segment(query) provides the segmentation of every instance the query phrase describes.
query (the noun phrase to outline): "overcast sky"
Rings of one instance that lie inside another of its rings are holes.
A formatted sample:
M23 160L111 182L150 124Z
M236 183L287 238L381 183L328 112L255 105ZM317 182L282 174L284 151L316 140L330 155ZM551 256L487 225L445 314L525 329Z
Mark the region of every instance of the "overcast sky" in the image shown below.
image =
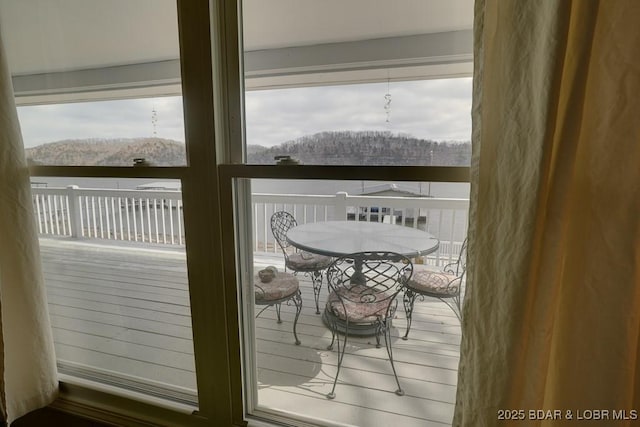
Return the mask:
M246 123L248 144L271 146L317 132L340 130L377 130L408 134L424 139L470 141L471 127L470 111L471 103L471 78L456 79L300 88L275 90L251 91L246 93ZM18 107L25 148L65 139L153 137L152 110L156 111L155 133L159 137L184 141L181 97L160 98ZM385 108L387 92L391 95L389 116Z

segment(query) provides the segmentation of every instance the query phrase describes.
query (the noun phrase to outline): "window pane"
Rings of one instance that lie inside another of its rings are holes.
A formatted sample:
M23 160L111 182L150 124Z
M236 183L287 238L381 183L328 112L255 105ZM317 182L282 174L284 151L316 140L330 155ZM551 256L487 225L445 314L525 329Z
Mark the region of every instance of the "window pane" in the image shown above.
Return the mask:
M184 128L181 97L164 97L105 101L99 101L18 107L18 112L22 130L27 160L33 165L78 166L131 166L142 162L146 165L157 166L186 166L186 154L184 140Z
M246 93L247 162L251 164L274 164L276 156L287 155L304 164L356 165L464 166L469 166L471 154L470 138L471 132L471 78L456 78L437 80L403 81L388 83L364 83L356 85L322 86L250 91Z
M11 71L27 156L34 164L61 165L130 166L135 163L163 166L186 165L181 95L177 14L176 0L98 1L63 0L55 2L27 2L3 1L0 13L8 64Z
M353 174L352 181L256 180L236 182L241 203L247 186L251 188L251 205L236 214L239 220L241 283L244 298L246 395L250 414L263 417L296 417L312 424L347 425L430 425L451 423L455 399L460 333L457 313L439 300L417 298L410 339L401 339L409 322L401 297L391 300L397 309L387 320L391 323L389 341L404 396L395 396L396 380L385 346L376 349L376 335L366 323L366 309L351 311L350 323L359 329L356 334L338 330L337 339L349 336L344 359L337 355L337 343L330 349L333 326L347 315L331 308L342 293L328 290L326 275L318 288L318 266L324 265L319 256L335 258L348 250L399 250L413 254L411 266L439 269L458 258L466 235L469 186L465 184L361 181ZM364 0L344 2L307 2L243 0L243 18L246 156L247 164L297 163L302 165L439 166L466 166L470 165L473 0L372 2ZM286 249L281 251L270 221L283 217L296 224L282 240ZM371 277L364 273L365 259L352 261L354 274L348 282L365 287ZM277 267L276 286L262 280L258 273L270 266ZM337 369L341 369L334 396L330 396ZM296 279L300 295L290 292ZM277 302L268 289L276 287ZM370 292L362 299L372 301ZM439 240L438 247L428 244Z
M152 182L136 179L89 179L32 177L32 190L56 351L60 372L152 394L193 405L197 404L197 398L182 210L182 200L179 181Z
M333 399L328 399L338 367L338 346L328 349L332 334L327 312L329 291L326 274L319 281L317 305L313 274L301 268L294 276L296 254L305 249L307 259L324 255L334 258L342 251L373 250L406 251L415 269L439 271L457 260L467 232L469 185L465 183L443 183L251 179L251 235L240 247L241 287L245 303L242 309L245 321L245 370L249 413L268 417L275 413L342 425L424 425L430 423L450 423L454 408L459 354L460 328L458 317L444 302L434 298L418 298L413 305L411 330L407 340L402 339L407 329L407 314L403 305L403 293L398 294L390 330L390 343L399 381L405 393L402 397L394 394L397 387L382 336L380 348L376 348L375 327L350 332ZM288 245L284 252L275 237L271 224L277 212L289 213L296 223L286 234ZM280 307L280 324L275 303L267 297L272 286L259 278L259 272L272 266L277 269L275 286ZM299 299L293 295L287 299L286 287L277 281L294 280L300 291ZM312 227L305 242L294 232L305 227ZM357 234L371 226L381 228L372 235ZM427 237L438 238L437 248ZM338 333L337 338L343 340L344 334ZM336 225L341 231L335 235Z
M58 364L61 373L183 403L195 408L198 404L194 358L180 181L164 179L142 180L119 178L110 179L54 178L32 176L32 191ZM0 17L27 156L32 164L74 166L186 165L179 64L177 8L175 0L145 0L135 1L63 0L54 2L28 2L2 1Z
M276 156L289 156L302 164L468 166L470 162L472 45L473 2L469 0L434 1L423 2L402 0L390 3L368 1L297 3L284 0L243 0L243 33L245 78L247 163L274 164Z

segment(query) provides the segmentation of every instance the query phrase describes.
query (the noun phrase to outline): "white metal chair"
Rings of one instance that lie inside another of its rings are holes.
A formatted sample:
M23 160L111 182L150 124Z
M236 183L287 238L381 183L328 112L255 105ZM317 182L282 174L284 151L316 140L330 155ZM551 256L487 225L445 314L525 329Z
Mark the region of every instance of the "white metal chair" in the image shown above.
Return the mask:
M256 306L264 306L256 316L256 319L266 309L271 306L275 306L277 317L277 323L282 323L280 309L282 303L290 304L292 301L296 308L296 312L293 327L293 332L296 346L300 344L297 334L297 324L302 307L302 299L298 279L290 273L283 272L279 272L274 268L262 270L254 276L254 298ZM267 277L262 277L261 273L266 273Z
M337 258L327 269L327 280L329 292L324 318L332 333L332 341L328 348L333 350L333 345L337 342L338 359L337 370L331 392L326 395L330 399L335 398L335 390L350 333L361 334L364 328L369 328L369 335L375 335L378 348L380 344L380 335L384 335L387 353L398 388L396 394L403 395L394 364L390 333L391 323L396 311L398 302L396 297L403 288L405 282L411 278L412 264L410 260L402 255L390 252L361 252ZM338 333L343 333L343 339L335 339Z
M406 332L402 339L407 341L411 326L415 300L419 297L422 299L426 296L440 299L450 307L460 321L461 319L461 288L466 270L466 256L467 240L465 239L461 247L457 260L443 267L442 271L436 271L416 264L411 279L406 282L403 299L407 323L407 327Z
M316 308L316 314L320 314L319 305L319 297L322 285L323 271L332 263L332 258L304 251L291 250L292 245L289 242L286 236L289 229L297 225L295 218L289 213L285 211L278 211L273 214L271 218L271 229L273 234L285 257L285 268L297 273L307 274L311 277Z

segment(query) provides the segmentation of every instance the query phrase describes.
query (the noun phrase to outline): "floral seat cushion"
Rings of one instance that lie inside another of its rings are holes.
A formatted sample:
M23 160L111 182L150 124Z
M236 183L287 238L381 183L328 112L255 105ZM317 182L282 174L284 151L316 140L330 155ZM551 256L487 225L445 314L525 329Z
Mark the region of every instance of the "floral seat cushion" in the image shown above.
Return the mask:
M425 269L415 269L410 279L406 284L407 287L412 290L422 294L444 297L456 296L459 292L459 281L456 275L447 273Z
M282 272L278 272L272 280L266 283L261 281L257 274L254 277L254 291L256 304L267 304L267 303L284 299L293 295L299 290L299 281L294 275Z
M314 254L307 252L298 252L287 256L286 264L287 268L296 271L312 271L321 270L328 267L332 260L330 257Z
M375 323L379 317L385 319L390 302L390 296L385 293L372 293L369 288L363 285L354 285L348 288L340 288L330 294L327 303L327 310L342 320L347 320L354 323Z

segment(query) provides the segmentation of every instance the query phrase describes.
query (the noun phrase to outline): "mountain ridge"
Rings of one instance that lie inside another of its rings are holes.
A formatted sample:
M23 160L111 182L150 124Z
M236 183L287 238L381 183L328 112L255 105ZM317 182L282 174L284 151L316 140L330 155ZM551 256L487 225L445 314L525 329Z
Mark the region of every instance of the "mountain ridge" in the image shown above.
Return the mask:
M331 131L309 135L271 147L256 145L247 145L247 164L275 164L274 157L278 155L288 155L304 164L367 165L468 166L470 162L471 150L469 141L439 141L416 138L409 135L375 131ZM91 138L89 139L70 139L52 142L29 148L25 150L28 161L33 164L92 166L132 166L135 158L144 158L148 164L156 166L186 166L186 152L184 143L164 138L119 138L115 139Z

